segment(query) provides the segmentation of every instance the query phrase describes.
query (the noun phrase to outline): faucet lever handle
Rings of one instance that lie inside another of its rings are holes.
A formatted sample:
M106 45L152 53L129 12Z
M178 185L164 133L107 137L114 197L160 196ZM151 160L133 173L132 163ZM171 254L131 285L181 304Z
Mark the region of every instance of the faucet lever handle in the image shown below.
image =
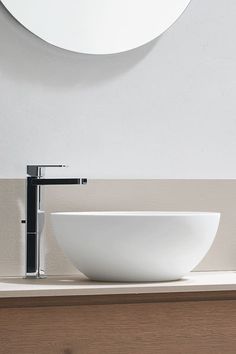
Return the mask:
M57 168L63 167L67 167L67 165L61 164L47 164L43 165L39 164L41 165L27 165L27 175L28 175L32 177L43 177L45 173L45 169L48 168L54 167Z

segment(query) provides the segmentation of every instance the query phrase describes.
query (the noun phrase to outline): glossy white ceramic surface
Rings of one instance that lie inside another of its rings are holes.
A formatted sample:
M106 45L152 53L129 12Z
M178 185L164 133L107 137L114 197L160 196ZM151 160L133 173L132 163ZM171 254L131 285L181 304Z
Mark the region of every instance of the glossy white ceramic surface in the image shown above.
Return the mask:
M76 268L92 280L111 281L167 281L179 279L192 270L205 256L212 244L218 228L220 217L220 213L174 212L76 212L74 213L52 213L51 217L54 233L59 244Z
M2 0L2 2L11 13L19 22L36 35L48 42L59 47L78 52L94 54L108 54L126 51L135 48L148 42L160 35L175 22L189 4L190 0L77 0Z

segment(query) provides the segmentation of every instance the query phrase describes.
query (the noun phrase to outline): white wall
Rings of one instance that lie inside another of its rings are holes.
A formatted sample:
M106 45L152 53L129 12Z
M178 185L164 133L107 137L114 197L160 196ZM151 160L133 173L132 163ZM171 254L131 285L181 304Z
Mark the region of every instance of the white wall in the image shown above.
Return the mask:
M31 34L12 19L0 5L0 178L19 178L25 176L25 164L30 163L66 162L72 167L63 173L65 174L102 178L114 178L232 178L236 176L235 152L236 148L236 71L235 22L236 0L193 0L187 10L172 28L156 41L137 50L114 56L89 56L70 53L48 45Z

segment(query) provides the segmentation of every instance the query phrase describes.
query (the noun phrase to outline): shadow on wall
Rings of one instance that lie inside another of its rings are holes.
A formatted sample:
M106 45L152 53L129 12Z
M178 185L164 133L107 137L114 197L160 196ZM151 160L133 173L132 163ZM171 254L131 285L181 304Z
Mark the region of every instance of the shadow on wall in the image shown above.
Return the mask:
M154 48L155 40L142 47L121 54L105 55L87 55L70 52L56 47L47 43L31 33L27 30L14 19L5 8L1 2L0 4L0 72L15 80L44 83L45 85L52 86L90 85L94 83L103 82L128 71L141 61Z

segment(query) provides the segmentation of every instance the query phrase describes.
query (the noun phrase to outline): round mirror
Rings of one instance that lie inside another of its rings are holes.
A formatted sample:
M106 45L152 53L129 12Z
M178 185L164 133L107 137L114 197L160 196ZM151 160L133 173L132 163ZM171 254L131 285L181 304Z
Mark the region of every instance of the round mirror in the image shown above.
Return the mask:
M185 9L191 0L2 0L3 4L18 21L33 33L47 42L59 47L76 52L92 54L111 54L126 51L140 46L152 40L161 34L176 21Z

